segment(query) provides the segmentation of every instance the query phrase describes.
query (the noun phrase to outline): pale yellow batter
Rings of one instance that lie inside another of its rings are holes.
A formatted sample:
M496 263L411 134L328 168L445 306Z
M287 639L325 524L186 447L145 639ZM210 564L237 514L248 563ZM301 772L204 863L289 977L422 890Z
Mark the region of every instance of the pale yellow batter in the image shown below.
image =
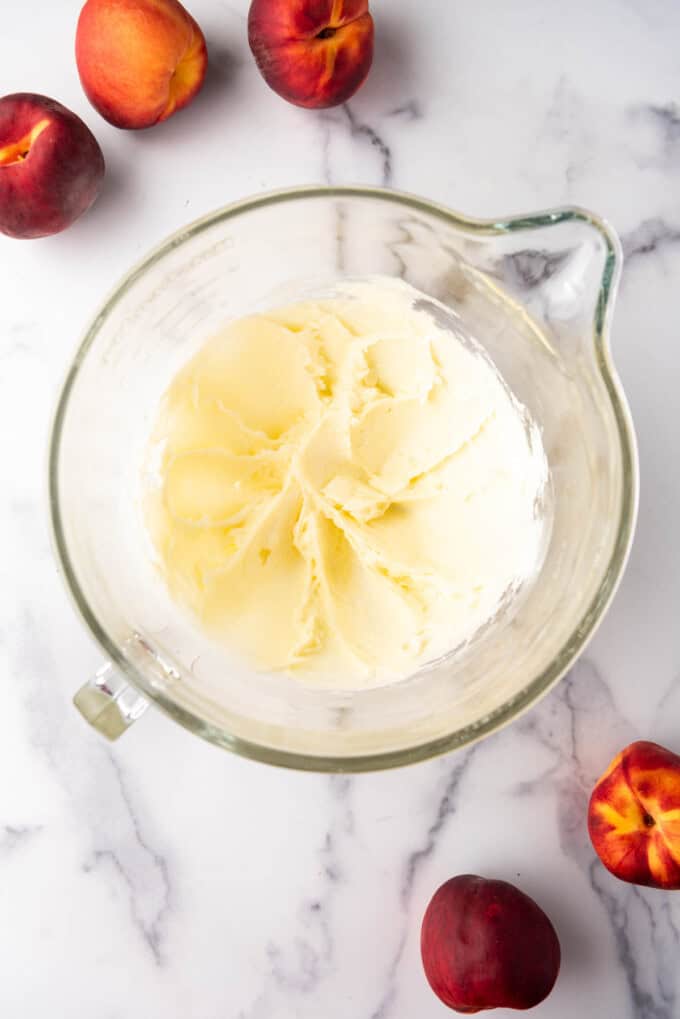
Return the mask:
M261 670L283 670L319 685L358 688L405 677L425 662L469 640L539 563L543 529L535 509L548 475L540 438L486 357L413 306L419 294L402 283L376 280L346 285L336 297L293 305L233 322L198 353L175 378L162 403L152 443L161 465L156 485L145 496L146 515L162 574L173 595L192 610L202 626Z

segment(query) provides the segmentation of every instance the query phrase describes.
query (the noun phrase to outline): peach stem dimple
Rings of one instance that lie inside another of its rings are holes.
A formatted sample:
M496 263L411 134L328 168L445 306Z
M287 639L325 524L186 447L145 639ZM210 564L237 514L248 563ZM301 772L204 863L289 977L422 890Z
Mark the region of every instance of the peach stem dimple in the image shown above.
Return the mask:
M43 131L49 126L50 122L46 117L33 127L31 131L18 140L0 149L0 166L7 166L19 163L26 159L34 142Z

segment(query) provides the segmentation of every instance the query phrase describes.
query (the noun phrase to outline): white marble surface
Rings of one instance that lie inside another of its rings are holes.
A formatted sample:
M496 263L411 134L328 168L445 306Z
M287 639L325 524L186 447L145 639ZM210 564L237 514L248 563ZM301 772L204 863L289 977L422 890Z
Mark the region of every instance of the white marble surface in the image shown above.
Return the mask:
M374 0L378 44L375 67L363 91L346 107L318 115L288 106L263 86L245 39L246 0L192 0L191 8L208 35L213 65L205 92L190 110L148 134L119 133L96 116L80 90L71 51L79 0L34 0L3 9L0 90L50 93L84 116L102 142L109 168L106 191L96 208L69 232L49 240L19 243L0 237L0 674L3 709L0 716L0 1010L4 1016L76 1019L434 1019L447 1013L424 984L418 953L419 921L428 898L441 881L462 870L509 878L537 897L556 923L563 946L563 970L553 995L534 1013L542 1019L672 1019L680 1014L680 897L618 884L595 860L584 827L585 800L596 775L627 740L645 735L680 750L679 542L678 309L680 258L680 8L675 0L515 0ZM321 181L386 183L438 199L470 214L497 215L576 201L607 216L620 231L628 257L614 327L614 351L636 420L641 452L641 519L628 573L605 623L580 663L549 697L509 729L471 750L404 771L348 779L292 774L236 759L201 742L152 712L113 749L88 730L70 707L71 692L99 664L99 653L72 612L52 560L47 537L44 470L47 425L58 382L87 318L124 269L164 235L207 210L261 189Z

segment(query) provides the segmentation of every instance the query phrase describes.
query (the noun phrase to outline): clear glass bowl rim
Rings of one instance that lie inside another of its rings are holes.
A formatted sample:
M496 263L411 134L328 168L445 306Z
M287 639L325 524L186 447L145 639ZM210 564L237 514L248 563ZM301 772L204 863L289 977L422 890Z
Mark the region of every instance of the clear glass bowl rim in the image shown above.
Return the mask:
M120 280L93 318L78 347L59 394L50 435L48 459L48 482L51 530L56 556L77 611L109 660L138 692L191 732L216 745L247 758L304 771L357 773L397 767L415 763L471 744L508 724L546 694L561 678L594 635L616 591L628 559L637 516L639 493L639 478L636 441L630 412L613 363L609 345L609 327L623 260L620 242L614 230L600 217L584 208L569 206L499 219L473 219L415 195L386 188L351 186L305 186L268 192L225 205L175 232L153 249ZM368 755L328 756L302 754L248 741L216 726L178 704L148 680L97 618L81 589L68 551L58 493L59 455L69 399L81 367L104 321L138 279L154 267L166 254L212 226L247 212L274 204L323 197L383 200L427 214L473 236L501 236L571 222L587 223L603 237L606 254L593 325L594 353L614 414L622 458L622 493L619 522L613 551L599 589L572 634L548 665L515 696L478 722L422 744Z

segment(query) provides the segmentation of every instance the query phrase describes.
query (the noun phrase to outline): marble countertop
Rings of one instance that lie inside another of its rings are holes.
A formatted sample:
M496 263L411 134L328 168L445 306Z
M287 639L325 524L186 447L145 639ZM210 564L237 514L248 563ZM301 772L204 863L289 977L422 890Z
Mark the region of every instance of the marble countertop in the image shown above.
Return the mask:
M0 1012L26 1019L187 1019L436 1019L448 1014L427 988L419 961L419 923L426 903L439 882L469 870L515 881L542 903L561 935L564 968L553 994L534 1014L542 1019L672 1019L680 1014L680 897L620 884L597 863L585 832L584 811L592 782L614 753L633 737L651 737L680 751L679 542L672 539L680 513L680 434L677 417L680 250L680 6L673 0L576 0L568 4L497 0L373 0L378 42L374 69L363 91L347 106L317 115L288 106L264 86L250 57L245 34L246 0L191 0L190 7L208 36L213 66L204 93L187 112L147 134L117 132L89 108L78 82L71 49L80 0L33 0L3 12L1 90L47 92L80 113L97 133L110 167L105 194L89 215L63 235L36 243L0 239L0 601L0 901ZM45 451L49 418L63 370L87 319L124 270L166 234L210 209L262 189L320 181L385 184L423 194L469 214L487 217L576 202L607 216L620 233L627 257L614 326L614 354L631 404L640 443L642 492L639 524L628 572L604 624L584 656L551 695L509 728L469 750L406 770L350 778L295 774L237 759L198 740L153 711L116 745L108 745L86 727L71 706L72 693L100 664L100 654L72 611L51 557L46 520Z

